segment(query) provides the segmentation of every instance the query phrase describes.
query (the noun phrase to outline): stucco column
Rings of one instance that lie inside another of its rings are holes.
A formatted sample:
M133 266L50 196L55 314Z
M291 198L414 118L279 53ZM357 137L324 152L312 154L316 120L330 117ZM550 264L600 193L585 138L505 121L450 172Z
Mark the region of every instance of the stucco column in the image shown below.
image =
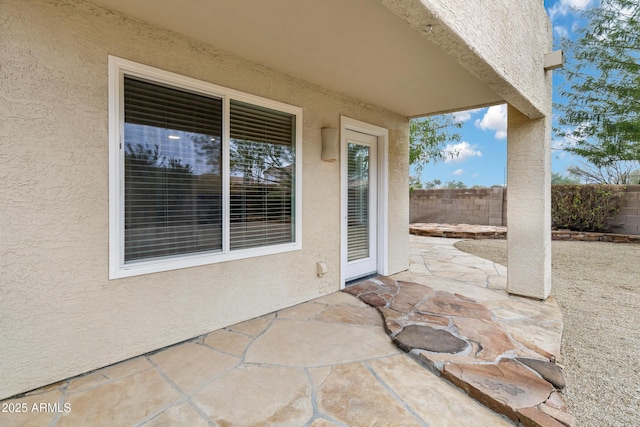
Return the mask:
M547 299L551 290L551 193L550 189L551 175L550 145L551 133L550 117L532 120L510 105L508 109L507 212L508 283L507 287L508 293L540 299Z

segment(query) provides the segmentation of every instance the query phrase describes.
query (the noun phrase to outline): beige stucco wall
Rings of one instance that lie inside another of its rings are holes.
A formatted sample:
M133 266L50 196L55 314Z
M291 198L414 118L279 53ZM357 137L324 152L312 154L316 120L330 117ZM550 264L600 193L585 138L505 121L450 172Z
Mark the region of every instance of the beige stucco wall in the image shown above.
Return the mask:
M508 196L507 222L509 227L507 237L508 265L507 290L513 294L545 300L551 293L551 208L551 151L550 147L551 133L551 121L549 116L533 121L513 107L508 106L507 176Z
M456 0L379 0L387 7L403 19L417 31L424 33L426 37L497 93L507 102L532 119L551 114L551 98L550 83L543 69L544 55L552 50L552 38L551 25L542 0L494 0L490 1Z
M339 290L340 199L339 164L320 161L320 127L339 127L340 114L389 129L389 267L391 274L407 268L408 184L407 146L409 125L405 118L277 72L175 34L78 1L2 0L0 10L0 164L1 232L0 325L0 398L24 391L127 358L328 293ZM108 281L108 136L107 55L113 55L303 108L303 247L301 251ZM316 261L326 261L330 271L322 278L316 277Z

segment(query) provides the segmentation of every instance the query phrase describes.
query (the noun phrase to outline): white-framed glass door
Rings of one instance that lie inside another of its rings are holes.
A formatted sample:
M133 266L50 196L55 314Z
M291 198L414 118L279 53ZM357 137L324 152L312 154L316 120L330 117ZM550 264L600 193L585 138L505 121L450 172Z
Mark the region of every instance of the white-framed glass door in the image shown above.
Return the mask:
M343 227L346 232L346 245L345 280L351 280L377 272L378 266L378 238L377 233L378 213L378 140L376 136L350 130L345 130L346 154L346 171L342 178L346 187L346 209Z

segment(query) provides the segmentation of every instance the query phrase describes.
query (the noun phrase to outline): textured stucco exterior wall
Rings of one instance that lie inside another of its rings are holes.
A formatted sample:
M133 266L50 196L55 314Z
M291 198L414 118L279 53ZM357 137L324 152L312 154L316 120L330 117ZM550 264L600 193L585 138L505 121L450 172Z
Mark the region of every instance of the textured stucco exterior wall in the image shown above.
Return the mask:
M552 38L551 25L542 0L493 0L481 1L459 0L379 0L388 8L402 18L417 31L422 33L512 105L530 118L539 118L551 113L550 94L543 66L544 55L552 50Z
M266 68L214 48L82 2L43 0L2 0L0 11L0 117L1 211L0 346L0 398L18 393L214 330L244 320L338 290L340 242L340 183L339 162L321 162L320 127L339 127L340 114L389 129L389 269L392 274L407 268L408 258L408 119ZM108 281L108 124L107 55L113 55L202 80L303 107L303 247L300 251ZM316 277L316 261L325 261L330 271L323 278Z
M508 207L507 213L508 229L507 240L508 262L507 290L513 294L545 300L551 293L551 206L551 152L550 148L551 132L551 116L532 120L510 105L508 111L508 129L507 162Z
M408 122L402 122L401 124L393 127L389 126L388 193L388 255L389 275L408 269L409 265L408 239L409 201L409 173L408 152L409 130Z

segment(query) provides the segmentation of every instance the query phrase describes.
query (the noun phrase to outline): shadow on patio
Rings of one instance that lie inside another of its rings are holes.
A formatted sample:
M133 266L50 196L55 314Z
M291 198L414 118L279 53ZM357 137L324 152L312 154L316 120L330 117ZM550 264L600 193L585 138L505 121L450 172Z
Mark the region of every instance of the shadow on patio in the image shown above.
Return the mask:
M126 426L219 426L264 425L307 426L405 426L514 425L508 418L521 421L526 425L554 425L558 420L571 425L571 419L553 385L562 379L554 360L559 353L562 324L560 312L553 299L541 302L506 295L506 268L454 249L455 240L411 236L411 269L390 278L382 277L359 283L352 288L204 335L204 336L40 389L4 403L27 408L26 413L0 414L2 425L29 426ZM368 305L348 293L359 295Z

